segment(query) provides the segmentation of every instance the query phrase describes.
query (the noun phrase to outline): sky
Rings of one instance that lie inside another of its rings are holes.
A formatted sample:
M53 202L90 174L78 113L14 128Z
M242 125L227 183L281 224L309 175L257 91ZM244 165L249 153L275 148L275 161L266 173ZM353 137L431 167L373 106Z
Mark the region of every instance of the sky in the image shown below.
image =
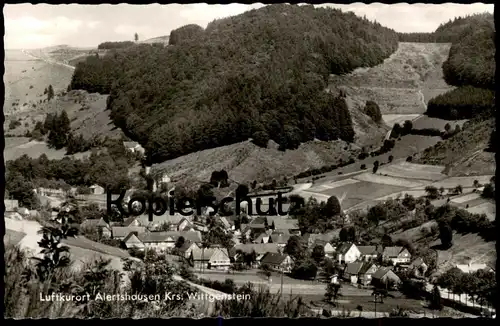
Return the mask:
M107 41L120 41L133 40L134 33L138 33L140 40L166 35L172 30L188 24L197 24L204 27L212 20L240 14L248 10L263 7L262 2L249 5L243 4L211 5L201 4L176 4L162 5L158 4L140 5L121 4L117 5L86 5L72 4L66 5L28 4L6 4L3 11L5 26L4 44L6 49L32 49L64 44L82 47L95 47L100 43ZM432 32L441 24L455 17L470 14L486 12L493 13L494 5L481 3L467 4L408 4L355 3L351 4L324 4L318 6L329 6L339 8L345 11L351 11L360 16L365 16L399 32Z

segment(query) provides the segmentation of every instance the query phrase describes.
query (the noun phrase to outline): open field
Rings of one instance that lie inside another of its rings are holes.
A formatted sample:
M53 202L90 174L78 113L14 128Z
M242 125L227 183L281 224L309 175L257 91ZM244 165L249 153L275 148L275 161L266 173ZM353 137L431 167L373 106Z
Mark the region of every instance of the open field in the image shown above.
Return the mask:
M323 183L320 185L313 187L309 188L308 191L316 192L320 192L325 190L332 189L352 184L358 183L360 181L351 178L347 178L340 181L333 182Z
M471 194L467 194L455 197L451 199L451 202L456 203L463 203L472 201L477 199L481 197L479 193L469 193Z
M490 221L494 221L496 217L496 207L495 203L491 202L487 202L471 207L467 208L467 209L470 213L479 214L485 214L488 218Z
M379 173L384 175L386 174L390 176L412 179L427 180L441 180L447 177L441 172L444 170L444 166L425 165L406 162L402 162L398 164L385 165L379 168Z
M321 193L329 196L333 196L342 197L345 192L346 196L346 200L352 198L356 198L364 200L367 200L379 197L407 189L405 187L393 185L383 184L379 184L371 182L360 181L359 183L343 186L336 188L323 191Z
M460 184L464 188L473 187L474 180L477 180L481 184L487 184L490 180L493 175L484 175L480 176L460 177L454 177L446 178L442 180L432 183L431 185L438 188L443 187L446 189L453 188Z
M61 159L66 156L69 157L82 158L90 154L89 152L79 153L72 155L66 155L66 149L56 150L51 148L44 142L34 141L36 140L30 141L29 138L23 137L5 137L5 143L4 158L5 162L7 161L16 159L24 155L27 155L32 158L38 158L42 154L46 154L49 159Z
M381 184L412 188L420 186L428 182L424 181L418 182L418 180L408 180L404 178L399 178L388 176L384 176L380 174L375 174L368 172L353 177L357 180Z
M393 125L397 123L401 125L407 120L408 120L412 121L421 116L421 114L385 114L381 116L385 124L392 128Z
M413 120L412 124L414 129L434 128L439 130L444 131L445 125L448 124L450 125L452 130L455 130L457 124L462 128L464 124L467 120L447 120L431 117L425 115L421 115L418 119Z

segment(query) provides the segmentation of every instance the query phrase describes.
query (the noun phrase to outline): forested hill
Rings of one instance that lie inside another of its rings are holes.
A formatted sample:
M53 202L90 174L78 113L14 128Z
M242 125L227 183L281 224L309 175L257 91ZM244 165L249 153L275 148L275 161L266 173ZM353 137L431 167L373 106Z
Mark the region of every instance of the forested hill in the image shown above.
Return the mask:
M398 35L393 31L350 13L343 13L339 10L282 4L269 6L233 17L211 22L205 30L195 26L172 32L171 45L167 47L140 45L114 52L101 58L93 57L77 66L71 84L71 89L84 89L92 92L109 93L108 105L114 123L149 149L155 162L161 161L204 149L222 146L253 138L257 144L265 145L269 139L276 141L282 149L294 149L302 142L314 139L327 140L342 139L352 142L354 135L351 118L344 99L324 92L329 74L347 73L358 67L378 65L397 49Z

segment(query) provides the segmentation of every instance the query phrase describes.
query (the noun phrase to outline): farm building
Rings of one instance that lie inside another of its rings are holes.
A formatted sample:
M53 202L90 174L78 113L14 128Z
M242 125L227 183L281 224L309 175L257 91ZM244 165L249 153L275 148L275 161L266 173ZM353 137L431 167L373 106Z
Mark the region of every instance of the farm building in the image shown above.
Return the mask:
M145 246L143 242L137 237L135 233L131 232L123 239L123 243L127 249L135 249L144 250Z
M102 187L98 185L91 185L90 188L91 194L97 195L101 195L105 193L105 189Z
M398 264L402 264L409 263L411 259L411 255L407 249L400 246L395 246L391 247L388 247L384 248L384 250L382 254L382 259L385 261L391 261L394 265Z
M400 279L390 268L386 267L382 267L377 270L372 276L372 284L382 287L391 288L401 283Z
M263 265L267 265L273 270L285 273L290 273L293 267L293 261L289 255L284 254L274 253L269 252L263 256L260 262L262 266Z
M280 253L280 247L278 244L270 243L260 243L258 244L239 244L235 246L229 250L230 258L233 258L234 261L238 261L241 258L240 253L245 254L250 254L255 251L256 257L255 266L260 265L261 260L268 252L275 253Z
M327 242L320 240L316 240L312 247L313 248L317 246L321 246L323 249L325 253L325 257L333 258L335 253L336 248L332 246L329 242Z
M112 237L117 240L122 240L126 238L130 233L135 233L136 235L147 232L145 227L135 226L129 226L127 227L112 227L111 232L112 230Z
M303 236L304 242L305 240L309 248L313 248L312 247L317 240L323 241L326 242L330 242L336 238L334 233L333 232L329 232L324 234L320 234L308 233Z
M61 189L57 189L45 188L40 187L40 188L33 189L35 193L40 196L53 196L60 197L64 196L66 192L65 191Z
M150 232L139 234L138 238L144 243L146 249L153 249L157 251L169 250L175 247L175 243L177 242L178 238L182 236L185 241L192 241L197 243L201 243L201 235L197 232L186 232L170 231L165 232Z
M229 269L231 263L227 249L223 248L208 248L204 249L202 248L200 249L195 249L191 251L191 260L195 269L220 269L225 270Z
M179 256L181 256L187 259L191 256L191 252L194 250L199 250L200 248L195 242L189 241L185 241L185 242L178 250Z
M354 262L360 258L361 254L356 245L352 243L344 243L338 248L336 253L338 261L342 263L350 263Z
M345 279L349 281L354 284L358 284L358 283L366 285L370 284L374 273L377 271L377 266L371 263L367 262L356 262L352 263L348 263L345 270L343 275Z
M376 259L380 253L377 247L378 246L357 246L357 247L361 254L360 258L365 261L370 261Z
M286 246L287 243L291 236L289 234L279 233L272 233L270 237L269 243L273 243L278 245L282 247Z

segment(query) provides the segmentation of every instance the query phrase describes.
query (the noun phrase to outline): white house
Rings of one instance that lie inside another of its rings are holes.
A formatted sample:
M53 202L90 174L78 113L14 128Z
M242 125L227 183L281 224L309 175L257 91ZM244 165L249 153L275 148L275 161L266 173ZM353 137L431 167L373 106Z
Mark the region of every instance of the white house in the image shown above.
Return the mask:
M228 270L230 266L230 259L226 248L214 248L198 249L194 248L191 252L191 258L193 262L195 269L211 269Z
M382 254L382 259L385 261L391 261L394 265L399 264L404 264L409 263L411 259L411 255L407 249L400 246L396 246L392 247L388 247L384 248L384 250Z
M338 248L337 253L337 258L339 262L344 263L350 263L354 262L360 258L361 257L361 253L355 244L351 243L344 243Z

